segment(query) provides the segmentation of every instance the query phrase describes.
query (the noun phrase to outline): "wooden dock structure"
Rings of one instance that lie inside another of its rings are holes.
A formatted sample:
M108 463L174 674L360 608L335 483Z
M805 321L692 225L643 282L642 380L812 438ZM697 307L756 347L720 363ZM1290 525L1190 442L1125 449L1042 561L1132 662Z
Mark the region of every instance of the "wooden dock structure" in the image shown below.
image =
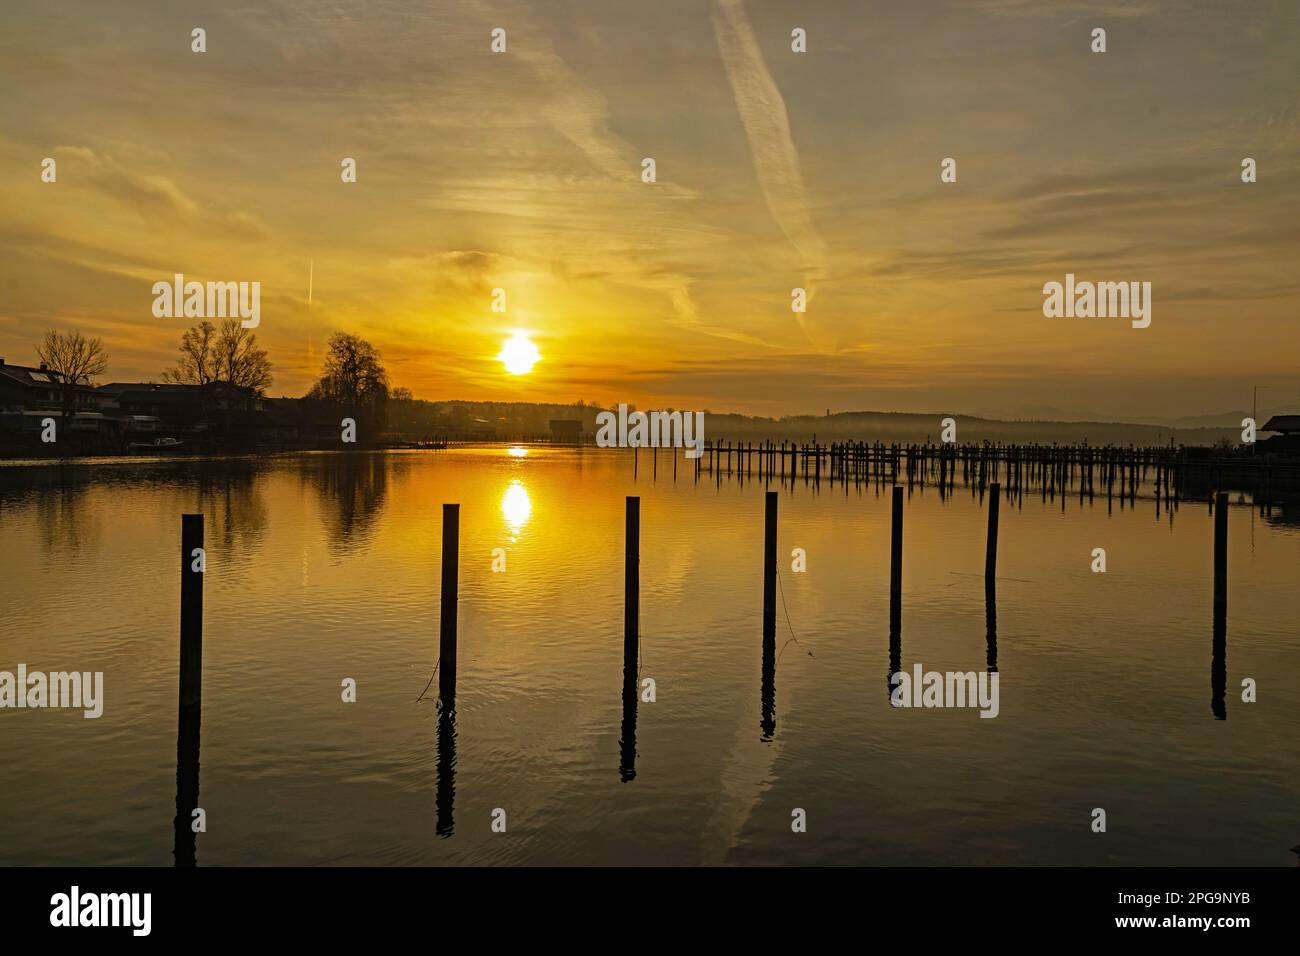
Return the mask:
M724 476L792 487L799 481L809 485L876 486L935 487L942 496L954 492L958 484L981 493L997 484L1008 497L1021 497L1027 491L1036 491L1045 499L1076 495L1081 499L1098 497L1133 502L1142 493L1174 508L1182 498L1211 501L1217 491L1227 488L1250 489L1260 501L1271 502L1277 493L1300 488L1300 462L1278 462L1266 457L1202 454L1210 450L1166 446L1062 445L998 443L888 444L877 442L837 442L823 444L813 443L708 441L694 462L696 481L707 475L719 483Z

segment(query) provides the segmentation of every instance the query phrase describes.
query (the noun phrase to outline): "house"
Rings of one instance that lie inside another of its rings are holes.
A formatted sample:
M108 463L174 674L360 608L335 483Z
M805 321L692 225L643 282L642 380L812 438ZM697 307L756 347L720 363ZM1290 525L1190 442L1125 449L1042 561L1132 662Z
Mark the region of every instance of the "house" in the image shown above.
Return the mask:
M153 418L159 423L153 430L203 431L211 424L224 421L232 411L262 411L263 400L254 389L231 386L223 382L211 382L203 385L142 383L111 383L102 386L97 390L104 399L106 410L123 418Z
M156 416L131 414L118 416L120 431L125 434L152 433L160 431L161 427L161 420Z
M1287 436L1294 435L1300 435L1300 415L1280 415L1271 417L1259 430L1277 432Z
M64 385L59 373L50 369L42 362L38 368L9 364L0 356L0 409L16 412L28 410L49 411L59 411L63 407ZM92 412L100 410L96 389L85 385L74 385L72 389L73 412Z
M95 389L86 385L72 386L68 397L60 373L50 369L43 363L37 367L13 365L0 358L0 432L7 433L6 449L12 453L18 446L10 448L11 442L25 443L44 433L47 420L58 422L58 435L97 439L101 436L112 437L117 435L117 422L104 415ZM64 400L69 397L71 401L71 415L67 423L63 421Z
M496 439L497 435L497 430L495 425L491 422L483 418L476 417L471 420L468 430L468 436L470 440L483 441L491 441Z
M1259 430L1263 432L1273 432L1277 434L1259 443L1259 450L1266 453L1290 456L1300 456L1300 415L1277 415L1269 419Z

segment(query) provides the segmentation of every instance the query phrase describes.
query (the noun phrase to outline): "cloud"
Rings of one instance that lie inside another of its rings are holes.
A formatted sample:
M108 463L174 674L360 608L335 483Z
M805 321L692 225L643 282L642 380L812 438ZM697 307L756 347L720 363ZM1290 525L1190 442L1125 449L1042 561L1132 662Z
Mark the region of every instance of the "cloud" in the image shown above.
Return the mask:
M54 149L55 156L73 166L84 181L103 194L138 212L198 221L234 234L247 237L260 237L267 234L266 227L255 215L238 210L222 209L206 206L185 192L168 176L120 163L111 155L98 153L86 146L59 146Z
M755 171L767 205L777 223L801 257L810 300L816 282L828 275L826 246L812 220L784 100L767 67L741 0L714 0L713 21L717 42L750 148Z
M1011 17L1056 18L1073 14L1087 14L1094 17L1119 18L1138 18L1152 15L1156 12L1157 4L1137 0L1103 3L1096 0L1059 0L1055 3L1042 0L954 0L953 5L955 9L969 9L994 16Z

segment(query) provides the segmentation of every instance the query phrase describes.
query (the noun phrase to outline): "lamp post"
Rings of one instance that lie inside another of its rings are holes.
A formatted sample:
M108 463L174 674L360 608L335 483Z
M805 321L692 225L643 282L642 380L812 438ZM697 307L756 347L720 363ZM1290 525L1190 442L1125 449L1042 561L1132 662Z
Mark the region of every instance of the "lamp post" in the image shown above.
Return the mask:
M1258 391L1262 388L1268 388L1268 386L1262 386L1257 385L1253 387L1252 418L1257 422L1257 403Z
M1258 392L1261 388L1266 390L1269 386L1265 385L1263 386L1257 385L1253 387L1252 416L1252 420L1255 424L1255 430L1258 431L1259 424L1257 414L1257 402ZM1255 445L1252 443L1252 454L1255 454Z

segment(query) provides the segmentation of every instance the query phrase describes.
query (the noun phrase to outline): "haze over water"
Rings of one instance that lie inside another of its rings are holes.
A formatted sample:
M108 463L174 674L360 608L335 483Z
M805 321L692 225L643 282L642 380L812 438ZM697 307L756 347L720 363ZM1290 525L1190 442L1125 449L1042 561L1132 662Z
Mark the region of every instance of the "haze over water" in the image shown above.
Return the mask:
M1226 722L1211 713L1212 524L1204 501L1184 500L1172 520L1141 496L1135 508L1029 494L1002 504L996 593L1000 716L981 720L977 710L892 710L888 700L889 487L796 484L781 489L775 733L762 739L760 675L764 483L694 476L693 464L661 453L656 481L648 457L595 449L477 447L436 453L308 454L229 460L0 466L0 669L104 671L105 715L86 721L79 711L29 710L0 712L0 761L7 767L0 864L171 864L175 805L180 514L206 514L202 733L198 864L677 863L1287 865L1300 834L1300 653L1295 632L1300 526L1237 504L1230 510ZM977 671L985 668L984 501L963 487L943 501L933 486L913 489L905 504L902 669ZM436 686L417 704L437 661L441 503L461 503L459 654L453 804L439 808ZM624 497L641 495L641 675L656 680L657 701L637 706L635 779L620 772ZM1092 808L1107 809L1108 833L1089 831ZM791 809L807 810L808 833L791 834ZM793 547L807 550L807 574L790 572ZM1088 570L1095 547L1107 549L1108 573ZM1258 681L1258 703L1240 702L1244 677ZM340 701L343 679L357 680L357 703ZM491 832L493 809L507 810L508 832ZM506 549L507 571L492 573L492 549Z

